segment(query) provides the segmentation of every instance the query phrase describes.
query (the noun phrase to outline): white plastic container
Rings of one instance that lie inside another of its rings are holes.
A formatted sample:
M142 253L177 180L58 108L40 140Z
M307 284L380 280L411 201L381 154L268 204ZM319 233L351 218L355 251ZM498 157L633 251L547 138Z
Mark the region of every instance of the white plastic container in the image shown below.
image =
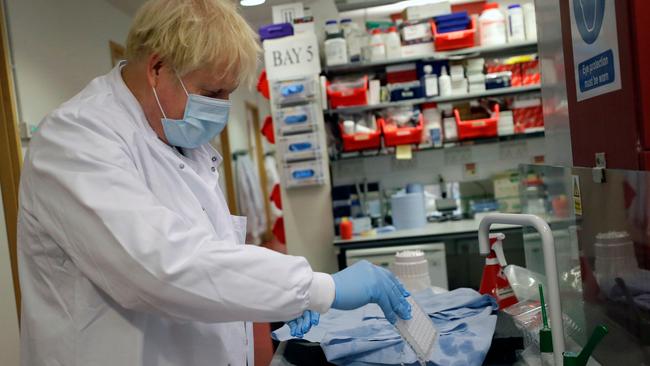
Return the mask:
M424 74L422 84L424 86L425 96L428 97L433 97L439 95L438 83L438 79L437 75L433 73L433 69L432 65L424 65Z
M445 142L456 141L458 138L457 130L457 126L455 117L447 117L443 119L444 133L444 140Z
M369 42L369 46L370 60L373 61L380 61L386 59L386 50L384 40L382 36L382 33L380 29L374 29L370 38Z
M396 59L401 57L401 42L400 37L395 26L393 26L388 29L388 32L385 37L386 59Z
M327 39L324 43L326 59L326 62L328 66L340 65L348 62L347 44L344 38L340 37L333 38Z
M349 62L356 62L360 61L361 57L361 51L362 37L361 33L357 24L353 22L348 18L341 20L341 26L343 33L347 46L347 50Z
M513 135L515 132L513 115L512 111L503 111L499 113L498 128L498 136L504 136Z
M500 9L498 3L488 3L484 5L484 9L479 18L479 23L480 41L482 46L502 45L507 43L506 32L506 20Z
M513 4L508 6L508 40L510 43L517 42L521 42L526 40L525 28L524 19L524 15L522 7L518 4Z
M537 35L536 20L535 7L533 3L528 3L523 5L523 11L525 28L526 40L531 41L537 41Z
M450 76L447 73L447 69L443 66L442 68L440 77L438 78L439 84L439 92L440 96L448 96L452 95L452 91L451 80Z
M627 232L612 232L600 233L596 236L595 251L595 265L594 270L597 280L602 292L607 295L615 285L615 278L620 277L626 282L635 277L639 270L638 264L635 253L634 245Z
M423 251L419 250L407 250L396 253L394 262L391 266L391 270L404 285L409 292L413 293L431 287L431 280L429 274L429 265L426 257Z
M425 123L426 133L424 134L427 140L431 142L434 147L442 147L442 130L441 115L440 111L436 108L425 108L422 112Z

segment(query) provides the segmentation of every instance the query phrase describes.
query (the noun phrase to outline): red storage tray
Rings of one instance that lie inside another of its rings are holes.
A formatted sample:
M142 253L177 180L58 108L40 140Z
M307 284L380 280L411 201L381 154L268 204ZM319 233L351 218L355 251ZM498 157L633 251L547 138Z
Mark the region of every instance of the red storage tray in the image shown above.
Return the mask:
M384 140L385 146L390 147L401 145L418 144L421 142L424 122L423 121L423 114L420 112L418 125L413 127L398 127L392 124L388 125L383 118L378 118L377 122L381 129L384 136Z
M458 140L464 140L476 138L481 138L494 137L498 135L499 104L495 104L493 108L493 112L490 118L473 120L462 121L458 110L454 108L454 113L457 126Z
M338 108L338 107L368 105L368 99L367 93L368 89L368 76L364 75L359 81L352 81L348 83L341 83L336 86L332 85L328 80L327 85L327 94L331 109ZM340 85L346 85L342 89Z
M374 149L379 149L381 146L381 130L378 123L378 128L373 132L369 133L365 133L345 134L343 128L343 124L339 122L339 126L343 142L343 151L346 152Z
M433 19L431 22L432 32L434 39L435 47L436 51L452 50L471 47L475 47L476 21L472 16L469 29L446 33L437 33L436 25Z

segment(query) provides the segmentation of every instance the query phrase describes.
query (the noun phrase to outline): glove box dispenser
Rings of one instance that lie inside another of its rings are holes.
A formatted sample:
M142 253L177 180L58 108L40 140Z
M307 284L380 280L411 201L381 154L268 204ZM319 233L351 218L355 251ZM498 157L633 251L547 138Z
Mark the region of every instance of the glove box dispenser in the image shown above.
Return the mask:
M287 162L312 159L316 159L318 156L320 146L317 133L308 133L304 134L294 135L283 137L278 141L278 147L282 153L283 159Z
M308 103L310 104L299 105L288 107L278 108L274 117L274 122L277 123L277 129L280 135L285 135L289 134L313 131L315 129L317 117L317 106L313 103Z
M278 105L283 105L311 100L316 96L320 88L320 87L313 78L303 78L299 79L282 81L277 81L273 83L273 99Z
M320 185L324 183L323 163L321 159L308 161L291 163L286 163L284 166L284 176L286 187L291 188L314 185Z

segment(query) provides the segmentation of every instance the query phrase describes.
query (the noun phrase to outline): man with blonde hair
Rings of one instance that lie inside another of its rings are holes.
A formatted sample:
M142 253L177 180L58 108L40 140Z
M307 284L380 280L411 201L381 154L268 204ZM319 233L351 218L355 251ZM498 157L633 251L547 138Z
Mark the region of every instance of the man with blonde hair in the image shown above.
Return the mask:
M137 12L127 40L127 59L106 75L96 78L80 93L44 118L32 141L25 162L21 184L19 228L19 261L23 301L22 324L22 361L24 365L110 366L252 365L251 321L289 321L293 335L302 336L329 308L352 309L372 302L380 305L391 322L411 316L406 291L388 271L364 262L332 275L314 272L304 258L284 255L262 248L244 244L245 219L231 216L218 183L217 168L223 158L208 144L226 125L230 109L229 94L255 74L259 52L256 36L229 0L150 0Z

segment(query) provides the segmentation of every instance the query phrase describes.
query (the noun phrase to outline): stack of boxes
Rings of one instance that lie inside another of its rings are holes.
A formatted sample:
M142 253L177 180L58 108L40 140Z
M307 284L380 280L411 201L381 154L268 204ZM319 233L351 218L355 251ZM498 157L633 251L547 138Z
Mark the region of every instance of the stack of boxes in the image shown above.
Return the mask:
M478 93L485 92L486 89L485 84L485 76L484 72L485 58L475 58L473 59L468 59L466 63L467 63L467 69L466 71L469 84L469 93Z
M451 83L452 95L460 95L467 94L468 90L468 81L464 74L464 68L462 64L457 65L452 65L450 69L450 75Z

